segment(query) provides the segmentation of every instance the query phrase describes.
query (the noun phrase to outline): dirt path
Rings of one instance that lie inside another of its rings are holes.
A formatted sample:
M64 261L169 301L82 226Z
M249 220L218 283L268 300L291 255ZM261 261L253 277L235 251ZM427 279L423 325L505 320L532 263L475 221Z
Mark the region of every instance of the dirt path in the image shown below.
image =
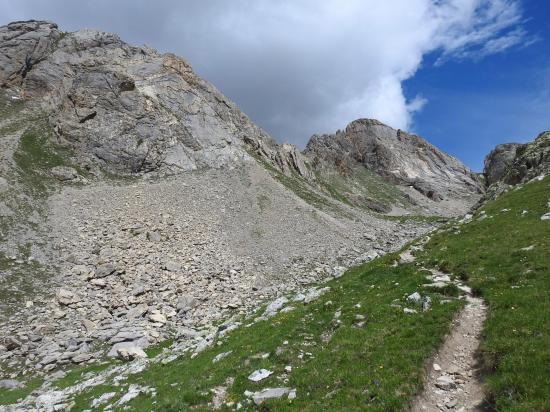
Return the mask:
M412 411L458 411L462 412L471 411L482 411L481 407L484 398L481 383L478 376L478 367L475 355L479 345L480 335L486 315L486 308L482 299L468 296L466 305L460 314L453 322L453 329L434 358L426 382L424 390L415 400L411 408Z

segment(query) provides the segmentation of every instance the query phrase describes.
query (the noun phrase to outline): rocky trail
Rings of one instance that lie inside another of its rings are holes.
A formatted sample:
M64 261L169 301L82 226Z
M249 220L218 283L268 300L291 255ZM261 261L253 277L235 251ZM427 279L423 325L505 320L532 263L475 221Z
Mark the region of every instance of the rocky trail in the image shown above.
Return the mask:
M431 362L423 391L415 400L411 410L432 412L445 411L481 411L484 398L481 381L479 375L479 366L476 359L476 353L479 346L480 336L486 316L486 307L482 299L468 295L466 305L453 322L452 330L446 338L444 343Z
M449 285L455 285L462 294L460 298L465 300L466 304L454 320L451 330L430 364L423 391L414 401L411 407L412 411L417 412L460 411L458 412L481 411L484 398L479 368L476 357L484 322L488 312L483 299L473 296L470 288L453 276L434 269L421 268L431 272L429 278L432 282L422 285L427 288L443 289ZM413 246L400 254L400 263L404 264L416 262L414 252L423 250L423 245L430 239L426 236L419 245ZM413 295L408 298L414 300Z

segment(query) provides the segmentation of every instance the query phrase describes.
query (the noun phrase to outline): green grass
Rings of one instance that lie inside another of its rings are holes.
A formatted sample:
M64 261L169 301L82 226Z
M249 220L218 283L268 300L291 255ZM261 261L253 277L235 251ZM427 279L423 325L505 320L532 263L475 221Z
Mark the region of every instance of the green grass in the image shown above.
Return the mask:
M264 409L281 411L358 410L397 411L403 409L421 386L424 362L440 344L453 316L462 303L456 300L446 304L440 304L441 294L429 293L434 301L433 310L407 316L400 307L391 306L399 301L405 307L405 297L415 291L425 282L424 275L413 265L391 267L395 254L349 271L343 278L329 282L331 291L310 305L294 304L295 310L232 332L220 347L216 345L192 359L186 355L167 365L156 364L124 381L126 385L133 383L156 388L158 396L141 395L130 404L131 410L143 411L210 410L213 388L224 384L229 377L234 378L234 384L227 388L229 401L245 401L244 391L279 386L296 387L298 396L294 401L282 400L269 402ZM128 386L118 387L107 384L78 395L73 411L89 408L91 400L108 391L116 391L120 397ZM274 371L273 375L260 383L251 383L246 377L259 367ZM287 364L293 367L286 384L279 380ZM233 352L218 363L212 364L213 357L228 350ZM364 315L366 324L362 327L356 327L356 315ZM341 311L339 327L334 321L335 311ZM269 357L264 360L257 354L270 353ZM243 410L253 410L252 405L248 404Z
M487 397L499 411L535 411L550 410L550 221L541 221L540 216L550 210L547 204L550 200L550 176L542 181L531 183L518 190L512 190L482 208L489 217L482 220L477 220L478 214L471 223L451 228L434 236L420 258L433 265L443 266L447 270L469 280L470 284L488 303L488 316L482 338L481 353L487 375ZM521 250L532 245L532 250Z
M19 388L10 390L4 389L0 389L0 405L9 405L15 403L20 399L22 399L29 395L31 392L40 387L42 383L41 379L36 378L26 382L24 387Z
M54 179L49 175L49 170L56 166L70 166L69 158L70 154L66 149L53 145L50 141L49 136L50 131L44 120L38 122L33 126L28 128L21 136L18 149L14 154L14 159L17 165L18 169L19 180L23 183L33 197L42 197L48 194L50 186L54 183Z
M345 203L369 210L368 200L377 202L387 207L397 204L407 205L409 202L397 186L388 183L375 173L362 166L357 166L351 171L350 176L343 176L334 172L317 172L316 177L323 190L332 197Z

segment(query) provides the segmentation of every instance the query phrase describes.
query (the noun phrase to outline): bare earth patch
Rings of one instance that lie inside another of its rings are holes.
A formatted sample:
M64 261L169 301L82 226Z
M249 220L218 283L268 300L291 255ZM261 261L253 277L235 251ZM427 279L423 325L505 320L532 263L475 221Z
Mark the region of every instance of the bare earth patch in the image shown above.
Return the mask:
M471 411L480 411L484 398L482 384L479 379L479 366L475 356L479 345L480 335L486 315L486 307L482 299L468 296L466 305L454 322L452 330L443 345L433 359L426 381L423 392L414 400L411 411L445 411L449 410L462 412Z

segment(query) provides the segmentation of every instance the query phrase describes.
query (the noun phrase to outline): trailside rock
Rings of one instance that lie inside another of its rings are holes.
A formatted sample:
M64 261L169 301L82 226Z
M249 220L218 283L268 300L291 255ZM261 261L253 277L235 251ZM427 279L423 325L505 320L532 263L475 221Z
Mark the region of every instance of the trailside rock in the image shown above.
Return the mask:
M248 379L254 382L258 382L268 377L273 374L273 372L265 369L260 369L255 371L248 376Z

